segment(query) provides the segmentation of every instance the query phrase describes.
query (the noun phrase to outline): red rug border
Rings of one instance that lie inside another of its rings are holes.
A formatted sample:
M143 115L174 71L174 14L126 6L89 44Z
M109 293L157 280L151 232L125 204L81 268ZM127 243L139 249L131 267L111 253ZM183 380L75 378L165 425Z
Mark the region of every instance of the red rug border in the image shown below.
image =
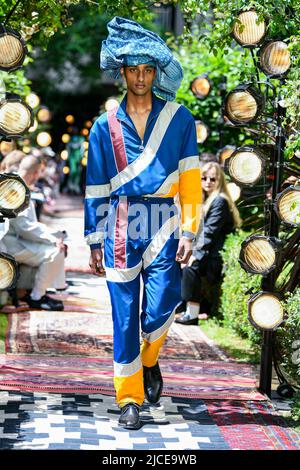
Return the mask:
M27 384L14 379L5 381L5 369L13 373L14 367L2 365L2 369L3 373L0 382L0 389L5 390L20 390L34 392L44 391L50 393L101 393L114 396L113 381L111 376L111 384L102 383L99 377L99 386L95 385L85 386L80 387L80 384L76 383L62 387L59 385L37 385L31 382ZM205 390L205 382L199 392L194 390L175 391L169 383L171 390L168 390L168 384L162 396L179 397L210 400L232 400L243 401L247 400L258 401L267 401L270 399L254 388L248 392L246 384L245 386L246 390L231 390L216 390ZM59 355L53 356L33 354L24 354L20 355L16 354L0 354L0 359L6 357L16 361L21 360L25 361L29 359L33 361L38 358L42 361L44 356L49 360L56 360L70 359L75 360L80 366L80 363L88 363L97 365L106 364L114 365L112 358L106 358L83 356L73 356ZM212 368L217 367L221 367L227 369L231 367L240 367L241 371L245 368L249 370L254 366L249 364L237 363L233 361L224 362L222 361L208 361ZM173 365L182 363L186 366L199 366L201 361L189 359L187 360L175 360ZM38 376L44 373L42 366L40 371L30 372L30 377ZM170 361L166 359L161 360L162 371L164 374L164 364L170 365ZM212 374L210 379L210 374L205 374L209 382L214 379L214 374L212 369ZM23 373L26 377L26 368L24 369L19 369L19 378ZM238 376L238 370L236 373L233 377ZM0 377L1 375L1 364L0 366ZM171 371L168 371L169 376Z
M25 384L4 384L0 382L0 390L5 391L9 390L16 391L22 391L42 393L42 392L49 393L62 393L60 394L68 393L81 394L79 393L88 394L101 394L109 396L115 396L115 392L110 388L103 386L98 388L76 387L63 387L65 388L46 386L29 386ZM241 396L231 395L227 392L227 397L220 395L220 392L216 393L207 392L207 396L205 393L187 392L176 392L172 391L172 393L162 392L162 397L186 398L202 400L210 400L214 401L218 400L227 401L235 401L242 402L246 401L261 402L269 401L269 397L261 395L261 397L250 397L249 393L245 392L245 397ZM254 391L253 393L258 393L260 392Z

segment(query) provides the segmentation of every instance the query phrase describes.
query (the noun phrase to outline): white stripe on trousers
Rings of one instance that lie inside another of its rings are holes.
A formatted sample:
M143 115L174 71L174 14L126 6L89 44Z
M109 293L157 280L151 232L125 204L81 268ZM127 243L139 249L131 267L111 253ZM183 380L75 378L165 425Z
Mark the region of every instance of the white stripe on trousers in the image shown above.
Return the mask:
M143 254L143 260L136 265L130 268L112 268L106 267L106 277L107 281L116 282L127 282L131 281L136 278L142 268L142 264L145 269L152 263L159 254L168 240L172 234L177 228L179 224L178 216L176 215L171 217L164 223L160 229L155 235Z

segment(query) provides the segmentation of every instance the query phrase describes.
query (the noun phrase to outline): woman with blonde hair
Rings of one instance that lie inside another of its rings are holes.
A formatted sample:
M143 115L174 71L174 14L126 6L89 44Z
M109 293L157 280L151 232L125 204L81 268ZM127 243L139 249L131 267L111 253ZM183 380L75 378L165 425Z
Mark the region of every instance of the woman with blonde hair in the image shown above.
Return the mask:
M19 168L21 162L26 155L25 153L20 150L15 149L17 150L13 150L7 154L1 162L0 167L0 172L17 172Z
M193 254L188 266L184 267L182 273L181 295L183 300L186 305L186 310L175 319L175 322L187 325L198 324L198 317L200 310L200 304L203 300L203 277L205 277L210 285L216 284L220 282L222 275L222 258L220 252L222 250L227 233L228 234L241 225L241 221L238 210L231 197L227 187L224 173L219 164L215 162L208 162L202 168L203 212L203 223L198 232L194 245ZM207 313L201 316L207 318Z

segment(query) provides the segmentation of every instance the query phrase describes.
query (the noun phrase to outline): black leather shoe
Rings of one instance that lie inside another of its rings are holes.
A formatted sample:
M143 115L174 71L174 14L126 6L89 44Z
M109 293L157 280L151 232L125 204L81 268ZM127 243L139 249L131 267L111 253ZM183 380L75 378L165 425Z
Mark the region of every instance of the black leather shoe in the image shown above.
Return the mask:
M64 310L64 306L62 302L51 298L46 295L44 295L38 300L34 300L30 297L26 298L26 301L31 308L44 310L53 311L60 311Z
M135 403L129 403L127 404L121 408L121 415L119 419L119 425L125 428L126 429L138 429L141 427L141 423L139 417L140 406Z
M45 296L44 294L44 299L45 299L49 302L54 306L58 307L58 310L62 310L64 309L64 305L62 301L49 296L46 294Z
M150 367L143 366L144 388L145 394L148 401L153 404L158 402L160 398L162 391L163 385L163 381L161 373L158 362L154 366Z
M185 325L198 325L198 317L196 318L190 318L190 315L186 312L180 316L175 318L175 323L177 323Z

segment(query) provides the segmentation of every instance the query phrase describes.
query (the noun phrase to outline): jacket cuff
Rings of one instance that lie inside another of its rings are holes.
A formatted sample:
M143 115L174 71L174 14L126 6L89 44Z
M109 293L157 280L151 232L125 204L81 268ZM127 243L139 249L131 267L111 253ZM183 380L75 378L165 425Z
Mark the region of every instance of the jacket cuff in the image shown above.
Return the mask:
M102 246L101 243L97 243L95 244L91 244L89 245L90 249L90 250L101 249Z
M196 236L195 235L193 232L187 231L183 231L182 233L182 237L183 236L192 240L193 241L195 241Z
M104 238L103 234L100 232L92 232L85 236L85 240L86 242L89 246L92 245L101 244Z

